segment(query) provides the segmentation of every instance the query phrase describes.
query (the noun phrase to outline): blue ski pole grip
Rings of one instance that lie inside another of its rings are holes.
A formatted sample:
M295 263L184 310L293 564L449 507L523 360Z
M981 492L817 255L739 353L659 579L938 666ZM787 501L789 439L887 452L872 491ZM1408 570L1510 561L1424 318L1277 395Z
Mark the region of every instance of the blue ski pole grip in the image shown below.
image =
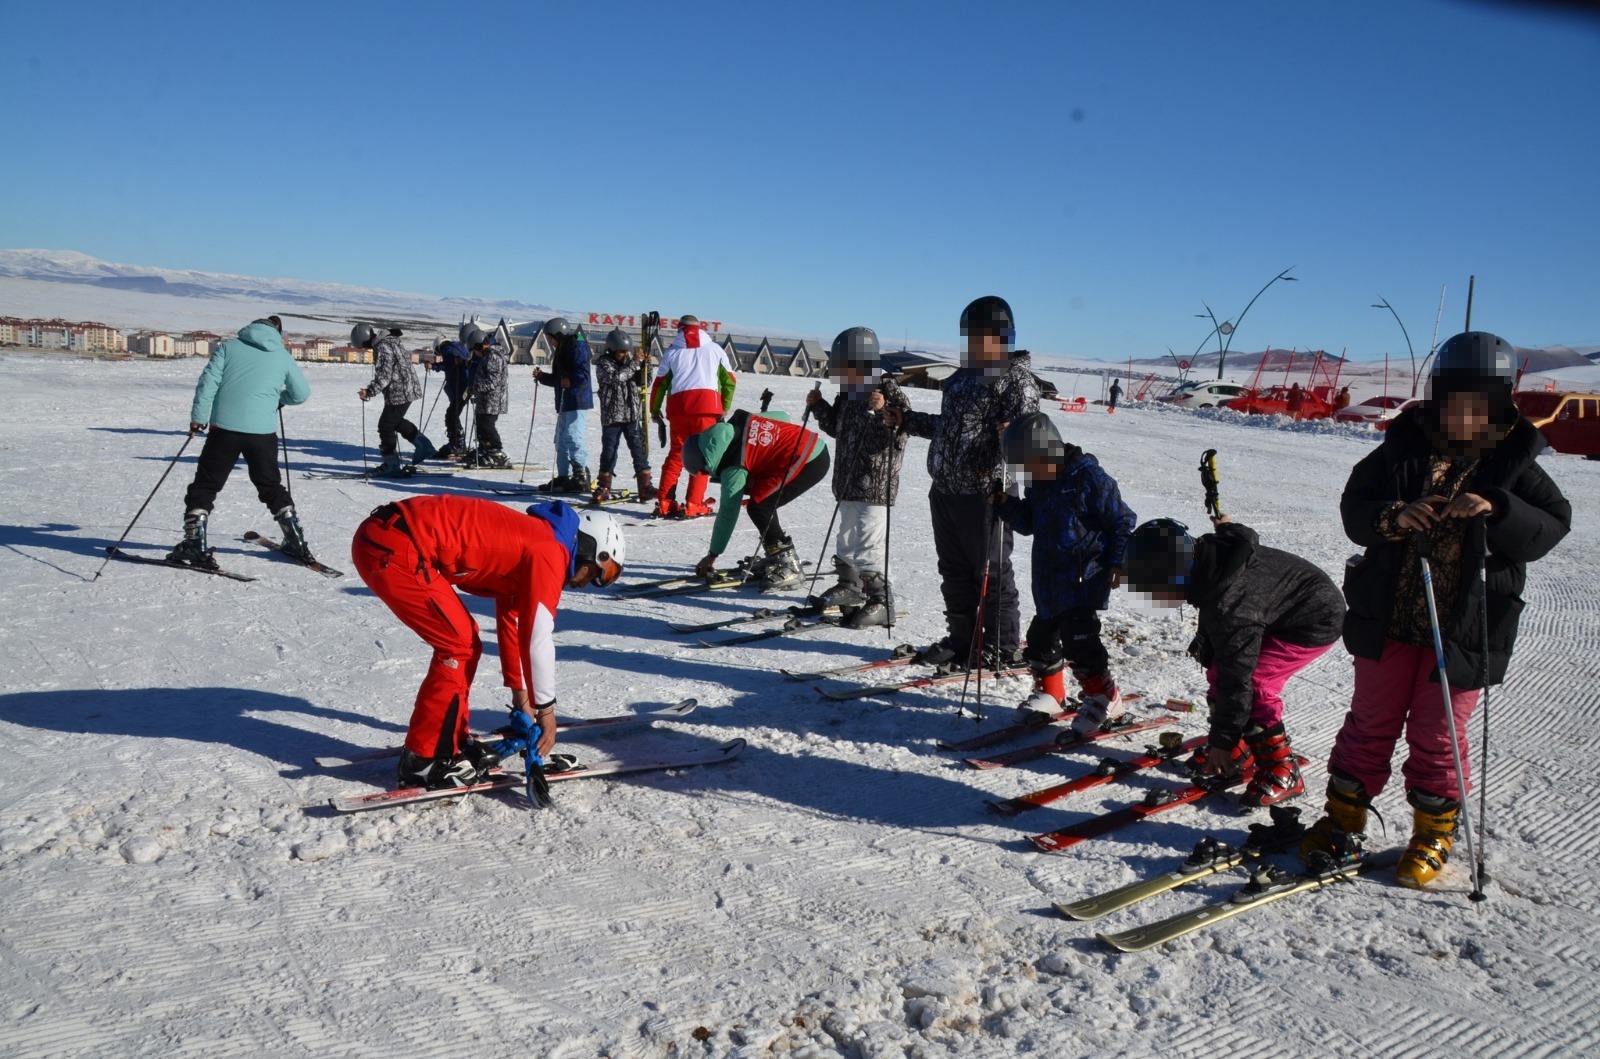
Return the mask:
M539 740L543 730L537 723L518 710L518 716L523 718L529 733L525 751L526 794L531 806L538 809L551 808L554 804L544 770L545 763L538 750Z

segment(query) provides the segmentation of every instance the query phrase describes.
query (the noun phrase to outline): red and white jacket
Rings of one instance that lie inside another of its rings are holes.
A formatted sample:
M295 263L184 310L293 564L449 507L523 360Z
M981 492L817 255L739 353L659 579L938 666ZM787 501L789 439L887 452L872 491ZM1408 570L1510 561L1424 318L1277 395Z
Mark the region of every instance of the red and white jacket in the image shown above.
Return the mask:
M682 329L663 355L655 373L651 399L652 414L659 414L664 396L667 417L690 416L721 417L731 402L737 381L724 350L696 325Z

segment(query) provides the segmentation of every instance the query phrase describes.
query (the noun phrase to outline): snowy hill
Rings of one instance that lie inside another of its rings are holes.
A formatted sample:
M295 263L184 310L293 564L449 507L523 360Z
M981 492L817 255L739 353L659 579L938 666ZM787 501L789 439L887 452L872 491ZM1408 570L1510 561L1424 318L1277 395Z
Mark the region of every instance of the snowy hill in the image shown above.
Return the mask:
M1572 536L1530 569L1517 657L1491 708L1489 901L1470 906L1460 856L1430 892L1399 890L1390 873L1286 899L1140 955L1113 955L1094 938L1231 895L1245 877L1229 871L1091 924L1064 921L1050 907L1171 868L1208 832L1237 842L1248 822L1225 796L1208 799L1053 856L1033 851L1024 838L1183 784L1177 769L1156 769L1011 819L987 811L985 799L1013 797L1140 751L1155 731L1005 769L974 771L935 745L1003 724L1028 682L984 680L985 726L957 715L960 685L834 703L776 670L835 666L942 633L923 441L913 441L893 519L891 574L905 619L893 632L834 630L708 650L666 625L723 619L775 601L736 592L643 603L605 592L567 592L556 620L558 710L586 718L697 696L701 707L682 722L562 743L581 758L749 740L744 756L723 766L558 784L555 810L533 814L513 795L340 817L327 799L388 784L392 762L322 769L313 758L397 744L430 653L354 576L330 582L238 539L246 528L272 529L241 467L220 497L210 530L221 561L255 583L116 562L89 580L182 443L197 365L0 355L0 385L10 399L0 441L0 845L0 992L6 999L0 1057L509 1056L750 1059L1059 1056L1584 1055L1600 1050L1594 759L1600 703L1600 603L1592 589L1600 535L1600 464L1556 455L1541 460L1579 512ZM1219 450L1226 511L1337 576L1352 548L1339 526L1338 494L1350 465L1372 451L1372 433L1238 416L1133 408L1054 417L1066 436L1097 454L1140 516L1204 521L1195 461L1204 448ZM360 470L364 448L357 367L310 364L311 402L285 410L294 491L313 546L330 564L347 567L353 530L373 506L418 492L456 491L489 497L515 475L386 482L304 478L300 472ZM1189 737L1205 732L1205 714L1163 711L1166 697L1203 698L1203 674L1185 654L1193 612L1149 612L1119 593L1103 619L1119 683L1144 694L1133 710ZM1287 686L1288 730L1309 764L1304 812L1318 812L1329 749L1351 696L1351 660L1339 646ZM624 504L630 581L680 574L705 552L709 525L646 522ZM177 539L193 444L129 536L129 548L154 555ZM783 508L804 558L826 560L832 501L824 485ZM480 732L505 718L491 610L470 599L488 642L472 700ZM1403 843L1411 820L1398 776L1379 798L1375 847ZM534 381L517 370L502 431L520 457ZM807 379L772 378L740 387L739 408L770 385L777 408L798 416ZM531 459L551 463L550 422L540 409ZM1028 618L1029 542L1017 539L1017 572ZM918 409L937 410L939 394L911 391ZM755 546L742 523L728 557Z

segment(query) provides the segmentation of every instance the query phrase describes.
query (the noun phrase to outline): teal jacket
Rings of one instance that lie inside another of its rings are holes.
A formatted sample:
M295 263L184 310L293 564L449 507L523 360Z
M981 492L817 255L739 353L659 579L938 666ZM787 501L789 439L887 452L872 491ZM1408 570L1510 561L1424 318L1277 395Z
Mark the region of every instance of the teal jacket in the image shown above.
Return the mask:
M236 338L223 343L208 361L197 382L190 418L191 422L216 426L241 433L274 434L278 427L278 408L303 403L310 397L310 388L301 370L286 349L277 330L267 323L255 322L241 329Z

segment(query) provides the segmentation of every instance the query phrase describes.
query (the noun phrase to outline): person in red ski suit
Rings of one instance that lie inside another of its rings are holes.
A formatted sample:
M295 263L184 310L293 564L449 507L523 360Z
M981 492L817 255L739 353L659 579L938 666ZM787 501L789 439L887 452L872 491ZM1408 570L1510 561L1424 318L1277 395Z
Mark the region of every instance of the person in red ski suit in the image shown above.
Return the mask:
M452 787L473 784L490 764L469 736L469 694L483 648L478 626L455 590L494 600L502 683L512 690L512 707L532 716L542 731L537 750L547 756L556 739L553 622L563 588L611 584L621 573L624 554L620 528L608 513L575 511L560 500L519 511L485 499L451 495L412 497L376 507L355 531L351 556L361 579L403 622L433 648L433 658L416 698L399 767L398 786Z
M718 422L731 404L737 381L723 349L703 331L697 318L688 314L680 319L678 336L663 354L655 374L650 403L652 418L661 423L663 402L671 433L667 454L662 468L655 517L698 517L712 513L704 497L709 481L708 475L691 473L684 504L676 503L675 488L683 469L682 450L684 439L706 430Z

